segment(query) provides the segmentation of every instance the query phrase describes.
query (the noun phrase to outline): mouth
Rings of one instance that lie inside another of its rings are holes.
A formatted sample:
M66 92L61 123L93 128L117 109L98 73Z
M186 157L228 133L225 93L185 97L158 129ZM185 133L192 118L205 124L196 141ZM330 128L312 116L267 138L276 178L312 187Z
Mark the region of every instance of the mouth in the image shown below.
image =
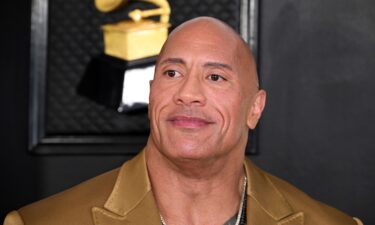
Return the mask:
M203 118L187 116L171 116L167 121L171 123L173 125L177 127L189 129L197 129L206 127L214 123L214 122L208 120Z

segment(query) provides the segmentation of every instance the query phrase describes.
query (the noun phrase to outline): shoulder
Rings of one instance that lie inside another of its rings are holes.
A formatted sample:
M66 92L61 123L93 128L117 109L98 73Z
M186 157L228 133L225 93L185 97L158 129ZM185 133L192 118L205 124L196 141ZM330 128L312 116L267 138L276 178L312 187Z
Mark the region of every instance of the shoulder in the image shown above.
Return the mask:
M337 225L361 225L360 221L351 217L340 211L334 208L314 199L299 189L287 182L266 172L263 172L265 175L277 189L285 198L292 208L296 211L300 211L304 213L305 224Z
M103 205L113 189L119 169L115 169L105 173L84 182L62 192L54 195L21 208L8 214L4 222L4 225L19 225L24 223L21 221L27 221L27 224L33 225L33 223L43 225L51 224L52 221L55 224L86 224L92 220L91 210L93 206Z

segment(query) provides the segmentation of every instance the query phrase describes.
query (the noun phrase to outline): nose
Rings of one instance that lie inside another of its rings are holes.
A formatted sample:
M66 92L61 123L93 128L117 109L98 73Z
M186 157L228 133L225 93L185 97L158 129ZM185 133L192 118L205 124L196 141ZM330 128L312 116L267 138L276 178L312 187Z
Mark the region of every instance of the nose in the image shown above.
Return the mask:
M206 101L206 98L205 98L203 86L201 82L198 77L189 75L181 82L181 85L174 96L174 100L176 104L181 105L191 106L193 105L197 106L201 106L205 105Z

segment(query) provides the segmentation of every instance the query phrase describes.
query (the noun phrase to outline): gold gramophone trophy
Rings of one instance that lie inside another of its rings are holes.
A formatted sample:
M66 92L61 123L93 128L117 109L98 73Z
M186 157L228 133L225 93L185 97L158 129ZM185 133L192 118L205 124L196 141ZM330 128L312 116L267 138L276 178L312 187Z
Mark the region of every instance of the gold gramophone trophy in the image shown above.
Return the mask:
M78 93L100 104L124 113L131 112L143 112L147 111L149 84L149 80L152 79L156 57L159 53L168 35L170 8L167 0L142 0L142 1L155 4L159 7L155 9L142 10L136 9L127 13L130 19L111 24L106 24L102 26L104 45L104 54L92 58L86 67L86 71L77 88ZM126 4L128 0L95 0L95 6L100 12L108 13L121 8ZM153 16L161 16L158 21L146 19Z
M136 9L127 14L132 20L126 20L111 24L107 24L102 27L104 35L105 54L123 59L128 61L140 59L158 55L164 42L167 39L169 23L170 8L168 2L165 0L142 0L156 5L160 8L145 10ZM102 12L110 12L116 10L126 4L127 0L95 0L95 4L97 9ZM150 16L160 16L160 20L156 21L144 18L152 17Z

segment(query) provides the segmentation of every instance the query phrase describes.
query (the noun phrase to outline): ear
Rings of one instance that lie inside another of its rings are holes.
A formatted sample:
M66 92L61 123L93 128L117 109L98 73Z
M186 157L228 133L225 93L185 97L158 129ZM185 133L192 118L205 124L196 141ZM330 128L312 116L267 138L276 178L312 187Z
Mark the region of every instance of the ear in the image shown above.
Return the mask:
M259 90L254 96L252 104L249 111L247 120L247 124L250 129L254 129L256 126L260 118L262 113L265 106L266 98L266 92L263 90Z

